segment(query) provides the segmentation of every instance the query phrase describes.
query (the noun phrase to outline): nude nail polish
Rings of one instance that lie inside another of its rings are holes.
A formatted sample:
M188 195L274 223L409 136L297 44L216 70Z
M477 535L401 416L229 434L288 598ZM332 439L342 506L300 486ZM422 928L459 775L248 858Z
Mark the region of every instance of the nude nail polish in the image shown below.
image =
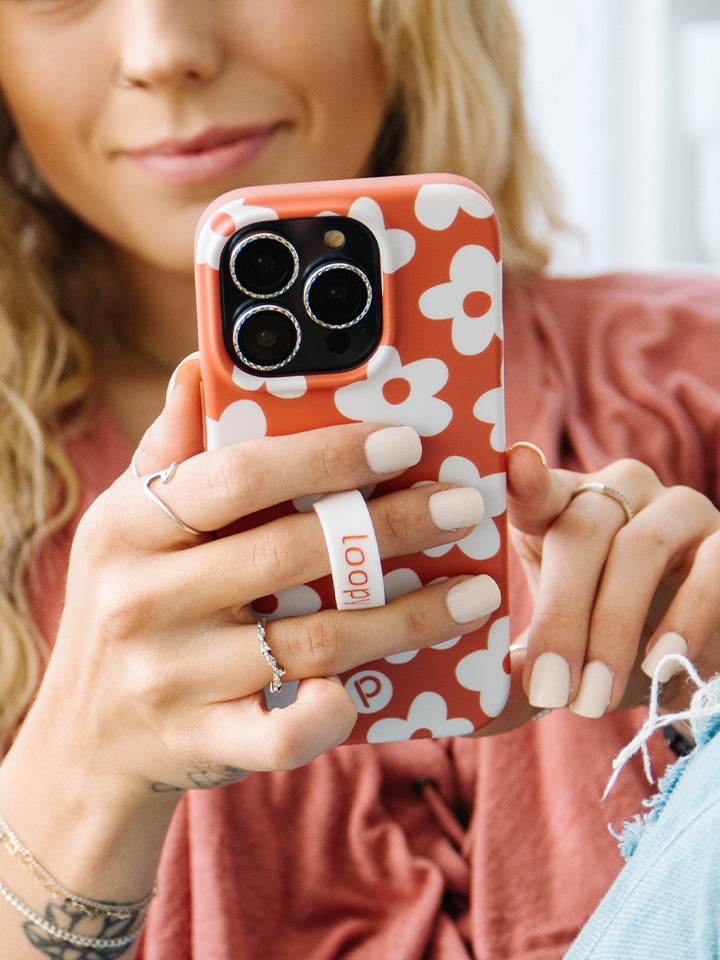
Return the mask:
M483 574L461 582L450 589L447 596L447 603L450 614L456 623L467 623L489 615L499 607L502 599L500 590L494 579L487 575Z
M642 664L642 669L645 674L652 678L658 665L664 656L672 654L687 656L687 643L681 635L675 632L667 632L660 637L647 655ZM662 668L658 676L658 680L661 684L666 682L681 668L677 662L668 661Z
M376 473L389 473L406 469L416 464L420 461L422 453L422 446L419 436L415 430L408 426L396 426L376 430L367 437L365 443L365 454L367 462L371 470Z
M569 698L570 678L570 672L569 665L565 659L555 652L547 651L539 656L533 666L530 683L529 701L532 706L544 708L554 708L566 706Z
M543 451L539 446L529 441L518 441L509 448L509 452L510 452L518 448L524 448L532 451L537 454L544 466L547 466L547 460Z
M571 711L581 716L589 718L598 718L604 715L610 700L614 678L613 673L607 665L601 661L592 661L584 667L577 696L569 705Z
M477 489L470 487L464 487L439 491L431 496L428 503L432 520L439 529L449 531L475 525L480 522L484 514L484 503L482 495Z

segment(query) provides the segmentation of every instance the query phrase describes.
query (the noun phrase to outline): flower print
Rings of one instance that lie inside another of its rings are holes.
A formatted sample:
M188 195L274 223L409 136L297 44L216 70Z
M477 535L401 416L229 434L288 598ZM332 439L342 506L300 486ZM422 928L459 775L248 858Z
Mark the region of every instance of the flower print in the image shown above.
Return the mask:
M411 425L422 436L433 436L442 432L452 420L453 412L449 404L434 395L447 383L449 373L445 362L435 358L426 358L403 365L396 348L385 345L378 348L368 365L367 378L340 388L335 393L336 408L350 420L375 420L392 425Z
M219 271L221 253L230 236L243 226L258 222L278 219L278 213L273 209L244 203L244 198L230 202L206 220L199 232L196 248L196 263L206 264Z
M474 728L472 722L466 718L448 718L447 705L443 697L433 691L427 691L418 695L410 706L407 719L387 717L379 720L372 725L367 735L368 742L375 743L409 740L413 734L420 732L430 732L433 737L444 737L461 736L471 733Z
M229 404L222 413L218 420L206 417L206 429L208 448L213 449L221 446L267 436L267 421L261 406L254 401L243 399Z
M453 258L450 268L450 281L430 288L421 295L419 305L421 312L430 319L439 320L452 319L452 341L458 352L464 355L477 355L486 349L495 334L502 339L502 328L499 309L493 309L500 299L500 268L491 252L483 246L469 245L460 249Z
M396 228L386 228L382 209L376 201L367 196L360 198L353 203L349 211L348 216L364 224L376 238L380 252L382 271L386 273L393 273L408 263L414 255L416 247L416 242L413 236L408 231Z
M415 213L419 221L427 228L438 231L445 230L453 223L461 209L475 218L485 219L491 216L494 211L491 203L484 193L472 187L454 183L434 183L423 185L418 192L415 204Z
M454 544L444 544L424 551L426 555L436 557L444 555L455 545L467 556L477 560L494 556L500 548L501 543L500 534L493 518L502 515L507 507L506 476L504 472L481 476L475 464L466 458L458 456L452 456L443 461L439 473L439 482L447 482L474 487L480 491L483 497L485 508L484 516L469 535Z
M277 397L292 399L302 396L307 392L307 379L303 376L277 377L265 378L250 374L235 366L232 377L233 382L242 389L249 391L256 391L265 386L268 392Z
M501 617L493 623L489 631L487 649L472 652L462 659L456 667L456 676L459 683L468 690L480 692L480 704L483 711L489 717L497 717L506 704L509 693L511 679L504 666L504 662L508 652L510 634L509 617Z
M473 414L480 421L493 424L493 428L490 435L490 443L492 448L500 453L506 450L505 420L505 409L504 390L502 385L487 391L480 396L474 405ZM504 368L501 372L501 385L504 375Z

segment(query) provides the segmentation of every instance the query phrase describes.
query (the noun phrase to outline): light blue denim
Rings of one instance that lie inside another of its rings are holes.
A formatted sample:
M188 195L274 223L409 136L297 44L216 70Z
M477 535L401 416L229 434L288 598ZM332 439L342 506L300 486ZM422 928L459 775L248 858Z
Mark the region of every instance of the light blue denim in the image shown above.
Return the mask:
M647 804L649 812L626 825L621 840L621 852L628 858L625 866L567 954L565 960L713 960L720 958L720 735L720 715L716 712L720 701L720 677L703 688L705 708L690 715L697 746L693 752L669 767L659 785L660 793Z

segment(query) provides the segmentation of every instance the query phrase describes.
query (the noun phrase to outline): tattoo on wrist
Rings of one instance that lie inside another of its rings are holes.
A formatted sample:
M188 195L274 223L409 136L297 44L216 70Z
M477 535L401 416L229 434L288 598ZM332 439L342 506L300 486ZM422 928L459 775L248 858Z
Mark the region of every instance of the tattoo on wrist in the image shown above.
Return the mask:
M183 787L161 782L157 782L152 785L152 791L160 793L171 792L181 792L188 789L208 790L218 786L229 785L240 781L249 775L250 771L230 766L225 766L220 768L190 771L187 775L187 785Z
M138 915L123 919L104 916L100 917L89 917L86 912L78 910L67 905L51 901L45 907L44 916L23 923L23 930L28 940L42 956L56 960L117 960L126 954L139 932L137 925Z

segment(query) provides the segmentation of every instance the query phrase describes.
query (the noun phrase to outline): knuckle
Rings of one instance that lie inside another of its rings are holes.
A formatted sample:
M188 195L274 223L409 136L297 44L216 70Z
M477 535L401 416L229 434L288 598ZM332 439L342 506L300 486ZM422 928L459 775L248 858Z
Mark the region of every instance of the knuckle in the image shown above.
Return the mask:
M624 649L628 650L626 657L632 662L635 656L636 650L632 642L627 618L611 610L595 611L592 618L592 624L591 628L593 636L603 643L604 652L602 657L608 660L608 651L604 648L609 644L615 657ZM628 638L623 644L618 644L618 638Z
M300 731L292 728L290 724L285 724L277 728L269 738L266 753L266 761L269 770L278 772L293 769L301 765L307 757L308 747L301 739Z
M613 464L613 473L617 472L621 478L621 482L629 482L635 485L656 487L661 485L660 481L655 471L648 465L634 458L624 458Z
M96 584L93 590L93 603L95 621L100 634L109 642L125 642L133 640L147 633L157 619L159 609L162 615L167 615L167 605L158 602L158 596L151 584L151 578L146 576L131 577L116 574L111 578L101 578Z
M257 482L252 468L253 458L244 455L237 447L230 446L217 451L217 456L213 458L212 469L208 470L206 495L221 501L236 502L241 510L248 500L251 491Z
M331 436L319 435L318 440L318 446L314 465L320 475L320 482L334 484L343 471L343 466L345 462L345 457L339 448L336 441Z
M547 631L549 635L566 635L575 633L584 628L583 616L576 606L561 598L555 597L547 600L537 609L534 621L533 632L543 632Z
M590 498L578 498L573 502L572 513L572 527L573 533L584 541L606 540L608 536L608 525L606 519L597 515L593 504L587 502ZM585 499L585 503L580 502Z
M282 520L258 529L251 542L249 561L261 575L271 573L275 575L282 569L283 578L288 581L299 582L307 580L308 569L312 562L311 558L319 545L314 533L315 528L314 517L293 518L289 520ZM242 575L248 575L246 569Z
M339 618L332 618L325 616L310 616L298 621L292 626L288 644L293 661L299 665L301 671L307 671L311 675L319 675L333 672L337 654L340 645L339 630Z
M652 524L643 522L640 514L633 524L628 524L620 529L615 537L615 543L620 546L627 555L635 556L639 559L659 554L666 558L670 551L669 541L663 530Z
M407 512L395 500L385 501L379 514L373 517L373 521L377 533L393 547L401 546L409 541L414 529Z
M89 561L95 565L117 559L119 545L127 541L126 525L120 511L114 508L113 490L105 490L94 502L82 517L75 536L74 549L81 549Z
M422 603L419 595L409 594L404 597L403 614L403 633L405 638L419 645L431 640L439 640L436 629L437 625L428 616L426 605ZM454 631L457 632L457 624Z

